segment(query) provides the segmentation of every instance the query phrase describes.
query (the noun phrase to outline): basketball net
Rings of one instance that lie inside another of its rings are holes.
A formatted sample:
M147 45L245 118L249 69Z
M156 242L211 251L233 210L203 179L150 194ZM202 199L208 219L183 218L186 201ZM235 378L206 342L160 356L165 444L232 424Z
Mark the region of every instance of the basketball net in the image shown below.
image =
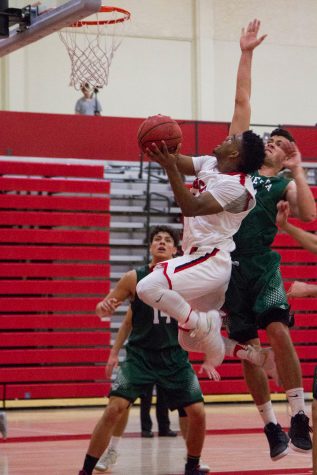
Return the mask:
M59 32L60 39L66 47L71 63L70 83L76 90L80 90L83 84L87 83L93 88L97 90L108 84L109 72L112 60L115 52L121 44L125 27L130 17L130 12L116 7L106 7L102 6L99 11L87 20L79 21Z

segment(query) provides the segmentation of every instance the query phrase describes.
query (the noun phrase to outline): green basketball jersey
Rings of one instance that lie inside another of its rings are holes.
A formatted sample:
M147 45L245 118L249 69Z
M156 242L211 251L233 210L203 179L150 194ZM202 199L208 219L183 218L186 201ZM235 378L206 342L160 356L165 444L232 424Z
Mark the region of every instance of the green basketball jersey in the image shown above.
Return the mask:
M136 346L152 350L160 350L179 346L178 339L178 324L176 320L167 315L162 314L162 312L147 305L136 296L134 300L131 304L132 314L132 331L129 337L127 346ZM150 273L150 269L148 265L136 270L138 283L143 278Z
M277 204L284 196L286 188L290 180L281 176L269 177L262 176L257 172L251 176L254 187L256 191L256 205L242 222L241 226L233 238L236 245L236 249L232 254L233 258L241 254L247 254L257 252L262 252L264 248L269 248L272 243L277 232L277 227L275 223L277 211Z

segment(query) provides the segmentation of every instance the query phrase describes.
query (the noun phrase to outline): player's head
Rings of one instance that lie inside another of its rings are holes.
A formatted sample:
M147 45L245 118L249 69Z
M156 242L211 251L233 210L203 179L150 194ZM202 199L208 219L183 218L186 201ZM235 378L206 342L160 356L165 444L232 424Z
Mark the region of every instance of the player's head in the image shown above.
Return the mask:
M81 84L81 90L85 97L90 97L92 93L92 89L89 83L87 82L85 82Z
M152 256L161 261L169 259L173 257L177 252L177 248L179 244L179 234L177 230L169 226L163 225L158 225L150 229L150 251Z
M295 142L295 140L293 136L285 129L281 128L276 128L270 133L270 137L283 137L287 139L287 140L291 142Z
M264 161L265 153L263 139L252 131L249 130L242 133L228 136L223 143L214 149L214 153L217 158L219 164L221 164L221 172L239 172L250 173L260 168Z
M284 167L283 163L286 157L285 153L281 146L285 143L290 142L295 142L293 137L286 129L280 128L276 128L271 132L270 137L265 147L265 165L274 168L276 172L281 171Z

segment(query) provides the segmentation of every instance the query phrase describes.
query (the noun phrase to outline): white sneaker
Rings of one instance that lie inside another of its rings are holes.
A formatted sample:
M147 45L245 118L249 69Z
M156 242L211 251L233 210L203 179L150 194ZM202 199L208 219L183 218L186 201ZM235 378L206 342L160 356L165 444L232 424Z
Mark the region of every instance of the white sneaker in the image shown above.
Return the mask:
M204 463L203 462L200 458L199 466L199 470L204 473L209 473L211 469L209 468L211 467Z
M2 435L5 440L7 437L7 417L5 412L0 412L0 432Z
M256 348L251 345L248 345L248 355L252 363L263 368L266 373L268 377L272 378L279 387L281 383L275 362L275 357L274 352L271 347L265 348L259 348L261 349Z
M197 312L198 316L197 324L195 329L190 332L190 336L194 338L196 337L200 338L205 336L211 332L215 327L218 328L221 321L221 319L218 311L214 310L211 310L207 312ZM221 327L221 322L220 325Z
M111 468L112 466L116 464L118 453L115 449L112 448L108 448L100 458L98 462L95 467L95 470L101 472L105 472Z

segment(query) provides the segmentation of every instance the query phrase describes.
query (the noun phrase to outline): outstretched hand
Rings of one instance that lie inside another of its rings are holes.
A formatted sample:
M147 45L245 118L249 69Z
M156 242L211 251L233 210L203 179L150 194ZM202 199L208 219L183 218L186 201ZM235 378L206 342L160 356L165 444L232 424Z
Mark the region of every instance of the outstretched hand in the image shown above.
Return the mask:
M261 22L255 18L253 21L249 22L247 28L242 28L240 40L240 45L241 51L251 51L257 47L258 45L262 43L267 36L266 34L259 37L258 38L258 34L260 27Z
M201 374L205 371L209 379L214 379L212 380L218 381L221 379L220 375L211 363L206 360L205 360L201 367L200 366L199 374Z
M292 171L296 168L301 166L302 161L301 158L301 154L298 148L294 142L287 141L281 143L280 146L284 152L285 152L286 156L282 163L283 166L291 170Z

